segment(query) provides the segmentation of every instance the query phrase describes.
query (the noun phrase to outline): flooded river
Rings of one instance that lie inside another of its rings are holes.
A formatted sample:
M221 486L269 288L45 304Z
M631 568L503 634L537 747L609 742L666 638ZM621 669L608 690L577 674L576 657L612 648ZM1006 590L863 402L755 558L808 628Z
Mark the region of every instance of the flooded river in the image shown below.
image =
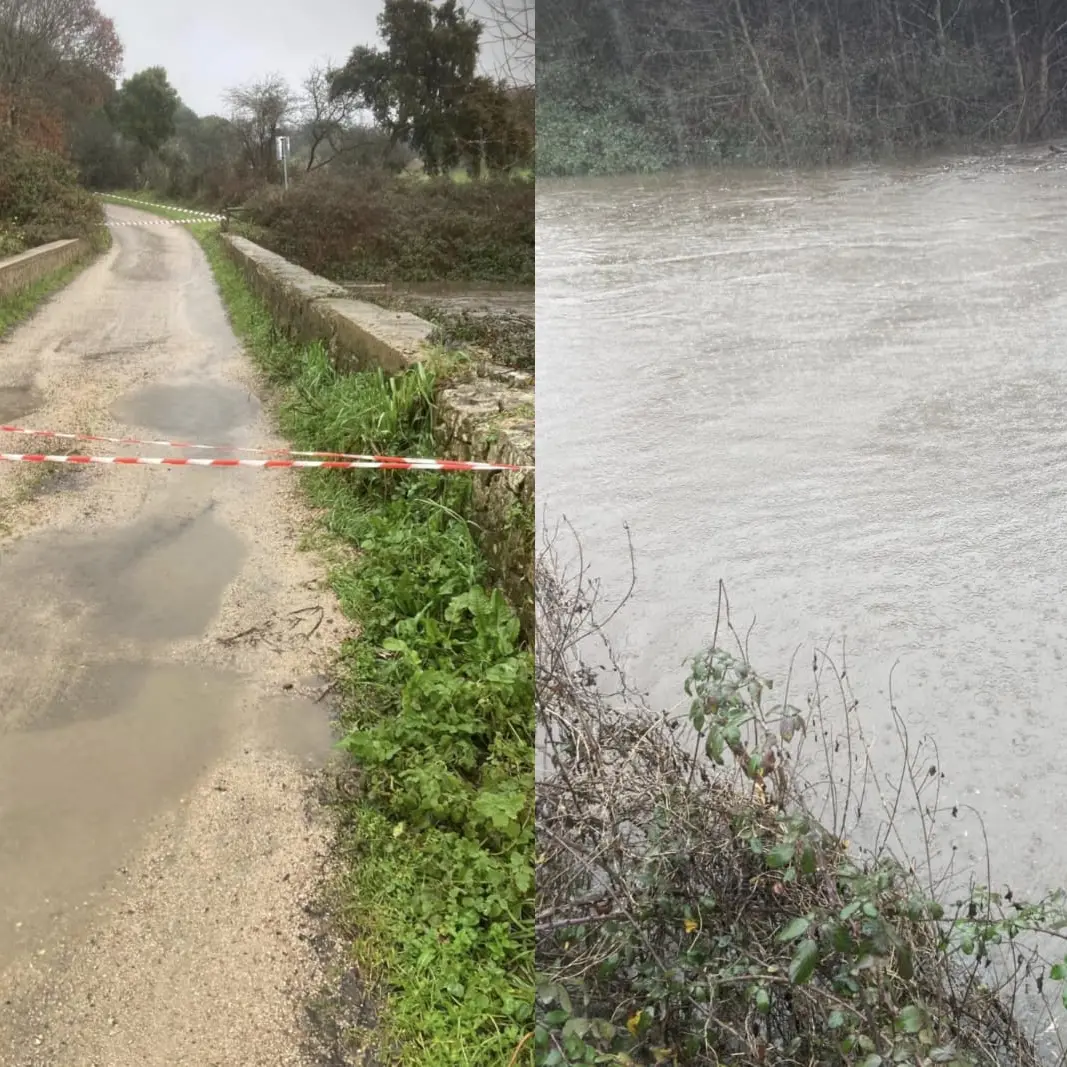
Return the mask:
M850 674L872 736L890 752L888 682L911 730L931 733L940 746L948 796L975 804L987 821L998 879L1033 888L1067 882L1065 727L1067 707L1067 169L1060 158L1029 150L990 159L848 169L804 175L722 172L656 178L540 184L537 221L538 494L551 519L565 515L580 530L591 566L609 588L624 588L628 571L624 522L631 525L639 569L637 592L616 633L633 677L663 704L681 698L682 661L710 636L718 582L725 580L737 619L756 622L750 646L755 666L780 678L795 647L846 639Z

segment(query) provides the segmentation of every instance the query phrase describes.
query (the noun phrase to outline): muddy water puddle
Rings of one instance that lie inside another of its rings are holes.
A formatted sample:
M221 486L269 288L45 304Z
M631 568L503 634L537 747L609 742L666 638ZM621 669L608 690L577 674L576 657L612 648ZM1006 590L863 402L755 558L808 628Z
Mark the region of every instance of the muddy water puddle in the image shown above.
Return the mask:
M153 817L188 789L221 748L228 716L238 691L234 678L184 667L126 663L76 667L66 685L24 731L6 735L0 749L0 960L16 948L32 943L58 918L83 905L106 884Z
M236 674L178 665L115 662L83 666L71 672L69 682L22 731L6 736L0 750L0 958L33 945L60 927L69 934L71 924L87 918L99 895L121 874L121 865L158 815L176 803L225 752L247 696L247 680ZM255 711L264 735L278 752L297 759L310 769L324 765L333 734L326 709L306 698L285 695L263 701Z
M12 423L32 412L38 407L41 401L39 393L30 385L18 385L16 386L0 386L0 423Z
M151 643L202 634L217 612L224 589L238 573L246 551L241 539L214 516L210 503L166 517L147 516L129 525L86 532L75 530L57 531L30 536L0 557L0 595L6 600L26 596L31 589L37 602L63 607L68 617L84 618L96 638L129 638Z
M219 440L233 431L251 423L260 415L261 407L258 399L246 389L220 382L204 382L181 384L159 383L148 385L123 397L112 406L112 414L123 423L142 427L171 438L182 438L205 444L224 443Z

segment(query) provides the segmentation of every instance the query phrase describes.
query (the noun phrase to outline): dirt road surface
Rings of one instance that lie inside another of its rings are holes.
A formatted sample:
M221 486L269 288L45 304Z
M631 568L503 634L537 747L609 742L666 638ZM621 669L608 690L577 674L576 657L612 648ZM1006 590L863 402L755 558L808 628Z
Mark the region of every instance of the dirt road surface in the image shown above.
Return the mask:
M0 462L0 1063L7 1067L283 1067L305 1063L302 998L315 991L320 963L308 943L314 928L306 910L327 862L328 831L311 795L315 776L329 758L331 735L317 674L345 624L322 583L321 566L298 546L309 519L291 474L277 470L34 467ZM209 267L184 226L116 227L113 248L0 345L0 422L77 432L173 438L239 445L277 445L255 394L255 378L227 322ZM57 451L55 443L0 435L0 451ZM151 220L133 209L108 207L113 220ZM167 454L167 450L126 448L124 453Z

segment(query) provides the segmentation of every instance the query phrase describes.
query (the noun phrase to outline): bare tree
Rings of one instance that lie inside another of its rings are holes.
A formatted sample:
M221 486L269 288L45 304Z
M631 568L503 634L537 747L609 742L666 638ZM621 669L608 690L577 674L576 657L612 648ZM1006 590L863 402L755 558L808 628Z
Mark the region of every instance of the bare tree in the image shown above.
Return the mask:
M353 98L347 94L331 99L329 79L333 69L329 63L314 65L303 83L298 108L299 120L307 132L308 156L305 168L307 172L327 166L334 158L355 147L349 135L358 109Z
M50 101L66 81L65 72L78 71L90 96L94 93L93 77L111 79L118 75L122 59L122 48L111 20L103 15L92 0L0 0L0 98L3 105L2 122L8 126L18 126L20 116L28 107Z
M535 15L534 0L478 0L472 8L484 26L484 43L489 45L498 57L492 73L513 85L532 85L534 81L535 31Z
M278 170L273 146L281 128L294 111L295 102L289 85L280 74L270 74L257 82L230 90L225 96L231 110L231 120L241 139L244 157L253 172L271 181Z

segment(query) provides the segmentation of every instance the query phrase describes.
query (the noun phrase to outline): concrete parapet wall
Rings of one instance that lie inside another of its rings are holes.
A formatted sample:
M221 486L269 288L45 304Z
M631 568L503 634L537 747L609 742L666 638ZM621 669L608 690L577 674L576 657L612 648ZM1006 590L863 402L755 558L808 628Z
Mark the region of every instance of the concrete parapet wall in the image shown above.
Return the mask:
M80 238L56 241L18 254L0 261L0 296L9 296L25 290L43 278L87 256L91 250L88 242Z

